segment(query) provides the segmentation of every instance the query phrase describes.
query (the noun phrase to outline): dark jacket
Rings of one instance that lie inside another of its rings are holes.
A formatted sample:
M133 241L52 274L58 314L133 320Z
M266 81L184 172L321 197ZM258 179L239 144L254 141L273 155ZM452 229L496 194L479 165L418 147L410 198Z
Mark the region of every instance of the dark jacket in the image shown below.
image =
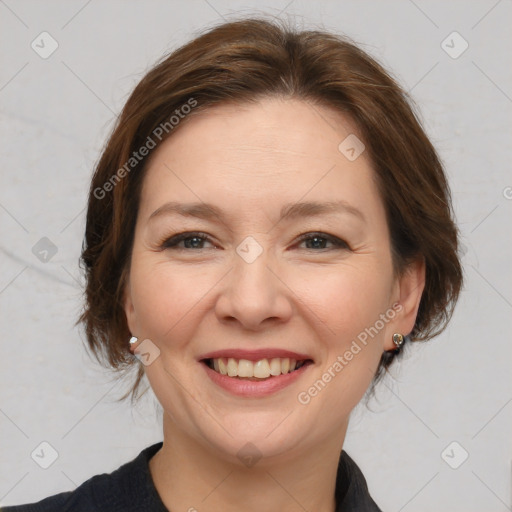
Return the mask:
M149 470L149 460L161 447L163 443L159 442L143 450L136 458L109 474L96 475L83 483L73 491L64 492L44 499L36 503L0 508L0 512L133 512L169 512L158 495ZM369 494L365 478L355 463L343 449L339 461L335 493L337 507L335 512L381 512Z

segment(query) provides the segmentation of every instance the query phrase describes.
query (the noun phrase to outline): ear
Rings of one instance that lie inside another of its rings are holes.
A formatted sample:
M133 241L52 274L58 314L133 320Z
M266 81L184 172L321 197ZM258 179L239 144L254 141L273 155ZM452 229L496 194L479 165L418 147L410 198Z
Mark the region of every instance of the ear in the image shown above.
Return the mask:
M124 309L128 327L133 336L138 332L135 309L133 302L129 277L127 277L125 282L126 282L124 289L123 298L123 307Z
M395 332L407 335L413 330L425 284L425 263L423 258L419 258L408 265L398 280L395 294L396 300L402 307L399 313L393 323L393 328ZM392 340L392 336L387 336L384 349L387 350L392 350L396 348Z

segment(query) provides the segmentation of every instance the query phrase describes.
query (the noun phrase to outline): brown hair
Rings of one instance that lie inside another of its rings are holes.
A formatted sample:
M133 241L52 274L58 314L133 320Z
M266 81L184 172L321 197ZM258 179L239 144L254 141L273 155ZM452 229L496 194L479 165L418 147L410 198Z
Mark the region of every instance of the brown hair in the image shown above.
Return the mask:
M100 363L117 371L128 371L135 363L128 349L129 331L123 306L124 289L129 268L141 187L149 156L141 157L138 151L166 127L163 141L191 117L216 104L230 102L253 102L265 96L293 97L329 107L351 118L356 125L369 153L387 214L395 271L400 274L414 258L423 257L426 265L426 282L411 339L424 341L440 333L449 321L462 284L463 276L458 254L458 232L453 220L450 192L440 159L418 121L407 95L378 63L347 38L317 30L295 31L282 22L251 18L219 25L168 55L145 75L129 97L99 160L92 179L88 204L86 231L81 256L86 276L85 307L77 323L84 322L88 345ZM384 352L371 388L396 357L395 352ZM143 367L137 362L137 375L132 387L120 400L125 399L131 392L132 402L144 375ZM173 113L180 114L179 124L173 125L169 120ZM198 105L187 115L183 105Z

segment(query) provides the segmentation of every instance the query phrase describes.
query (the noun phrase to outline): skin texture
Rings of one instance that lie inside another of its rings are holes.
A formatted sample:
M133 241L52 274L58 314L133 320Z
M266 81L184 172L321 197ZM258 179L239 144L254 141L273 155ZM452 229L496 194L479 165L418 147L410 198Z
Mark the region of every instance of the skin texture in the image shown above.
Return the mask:
M144 370L164 412L164 446L149 462L156 489L170 510L241 510L295 511L302 510L333 511L337 464L351 412L367 390L383 351L393 349L392 336L395 332L406 334L412 331L424 284L424 266L418 261L399 278L393 274L388 228L383 205L365 152L352 163L338 149L338 144L357 129L348 119L330 109L295 99L266 98L255 104L241 106L221 105L190 119L154 152L144 181L124 306L130 331L141 340L148 338L160 349L160 356ZM273 347L309 354L314 362L301 377L285 389L265 398L240 398L220 388L210 380L197 358L212 350L234 348L256 349ZM358 335L391 309L394 302L402 305L399 311L306 406L298 402L297 395L310 387L351 345ZM282 205L289 203L343 200L361 211L366 221L347 213L278 220ZM206 220L169 214L148 219L153 212L169 201L211 203L225 211L225 220ZM248 235L254 238L264 251L253 263L247 263L235 250ZM162 248L161 241L186 230L206 233L209 240L182 242L175 248ZM336 236L349 244L338 247L325 240L319 244L297 240L300 235L313 232ZM250 441L263 457L252 467L246 467L236 453Z

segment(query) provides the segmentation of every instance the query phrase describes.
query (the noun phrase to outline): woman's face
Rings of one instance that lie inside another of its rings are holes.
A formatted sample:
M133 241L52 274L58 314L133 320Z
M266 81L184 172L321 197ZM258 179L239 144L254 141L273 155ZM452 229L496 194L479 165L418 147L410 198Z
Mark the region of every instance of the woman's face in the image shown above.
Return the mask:
M266 99L254 105L236 106L222 105L190 119L154 152L144 181L137 222L125 306L130 331L151 348L144 369L173 431L226 458L232 458L250 442L261 455L299 454L322 443L342 443L349 414L367 390L377 368L382 352L393 348L392 333L412 330L422 289L422 272L419 268L398 279L393 275L389 233L383 204L375 184L370 159L354 137L355 127L337 112L297 100ZM287 358L306 363L299 369L287 374ZM186 231L186 239L171 238Z

